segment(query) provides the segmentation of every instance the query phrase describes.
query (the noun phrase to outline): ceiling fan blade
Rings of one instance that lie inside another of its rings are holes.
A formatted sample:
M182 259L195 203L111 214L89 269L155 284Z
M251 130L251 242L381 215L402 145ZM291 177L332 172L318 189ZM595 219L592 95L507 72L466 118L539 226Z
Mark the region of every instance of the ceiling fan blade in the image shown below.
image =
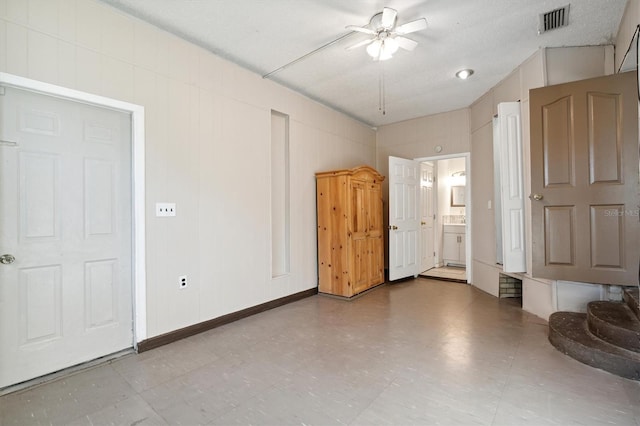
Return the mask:
M413 51L417 45L418 43L415 41L411 39L404 37L400 36L398 36L394 38L397 42L399 46L400 47L404 49L409 51Z
M368 28L363 27L359 26L351 25L349 25L345 27L345 28L352 31L355 31L371 35L375 35L377 33L376 32Z
M427 22L425 18L420 18L420 19L403 24L396 28L394 32L401 35L408 34L413 32L422 30L427 28Z
M375 40L375 38L371 39L369 39L361 41L346 48L348 50L356 49L357 48L369 44Z
M389 29L393 28L394 25L396 20L397 15L397 11L394 9L389 8L384 6L382 14L381 23L382 27Z

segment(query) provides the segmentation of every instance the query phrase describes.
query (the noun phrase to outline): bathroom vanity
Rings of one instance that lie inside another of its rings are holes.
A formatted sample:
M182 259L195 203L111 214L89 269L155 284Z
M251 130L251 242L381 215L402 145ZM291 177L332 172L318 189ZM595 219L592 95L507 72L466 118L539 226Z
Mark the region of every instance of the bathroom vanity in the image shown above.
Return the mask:
M445 266L449 265L462 266L466 266L466 244L465 239L466 227L464 223L454 224L443 224L443 262Z

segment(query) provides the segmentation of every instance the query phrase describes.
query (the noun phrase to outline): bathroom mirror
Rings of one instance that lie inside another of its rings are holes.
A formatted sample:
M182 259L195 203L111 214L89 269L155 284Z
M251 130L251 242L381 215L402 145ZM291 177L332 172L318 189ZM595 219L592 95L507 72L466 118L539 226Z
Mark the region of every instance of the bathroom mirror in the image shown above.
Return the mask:
M452 186L451 189L451 207L465 207L465 186Z

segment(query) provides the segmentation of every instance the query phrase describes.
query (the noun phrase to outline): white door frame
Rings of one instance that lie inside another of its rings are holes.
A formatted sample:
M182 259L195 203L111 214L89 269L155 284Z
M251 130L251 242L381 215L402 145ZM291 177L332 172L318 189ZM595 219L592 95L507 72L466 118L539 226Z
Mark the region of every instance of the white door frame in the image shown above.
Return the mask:
M472 255L471 235L472 233L472 214L471 207L472 199L471 195L472 191L471 168L471 163L470 152L462 152L464 153L447 154L436 156L414 158L414 160L420 162L441 160L465 157L465 163L466 184L465 195L465 220L466 224L465 241L466 251L465 255L466 259L466 277L467 283L472 283L473 272Z
M142 106L38 81L6 73L0 72L0 83L10 86L70 100L118 110L131 114L132 118L131 138L132 142L132 184L133 198L132 202L133 212L133 257L132 261L133 269L132 283L134 334L133 347L137 350L138 342L145 340L147 336L146 319L146 276L145 253L145 146L144 123L144 107Z

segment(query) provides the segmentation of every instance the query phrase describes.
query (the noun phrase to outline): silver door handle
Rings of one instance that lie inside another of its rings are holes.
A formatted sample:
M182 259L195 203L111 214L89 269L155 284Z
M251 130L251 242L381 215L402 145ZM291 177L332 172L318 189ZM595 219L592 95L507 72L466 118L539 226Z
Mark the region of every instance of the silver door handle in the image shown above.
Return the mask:
M13 255L9 254L5 254L0 256L0 263L3 264L10 264L14 262L15 261L15 257Z
M530 199L537 201L539 201L543 199L543 195L541 194L539 194L535 193L537 194L532 194L530 195Z
M393 225L394 226L389 226L389 229L392 230L397 230L398 228L397 226Z

